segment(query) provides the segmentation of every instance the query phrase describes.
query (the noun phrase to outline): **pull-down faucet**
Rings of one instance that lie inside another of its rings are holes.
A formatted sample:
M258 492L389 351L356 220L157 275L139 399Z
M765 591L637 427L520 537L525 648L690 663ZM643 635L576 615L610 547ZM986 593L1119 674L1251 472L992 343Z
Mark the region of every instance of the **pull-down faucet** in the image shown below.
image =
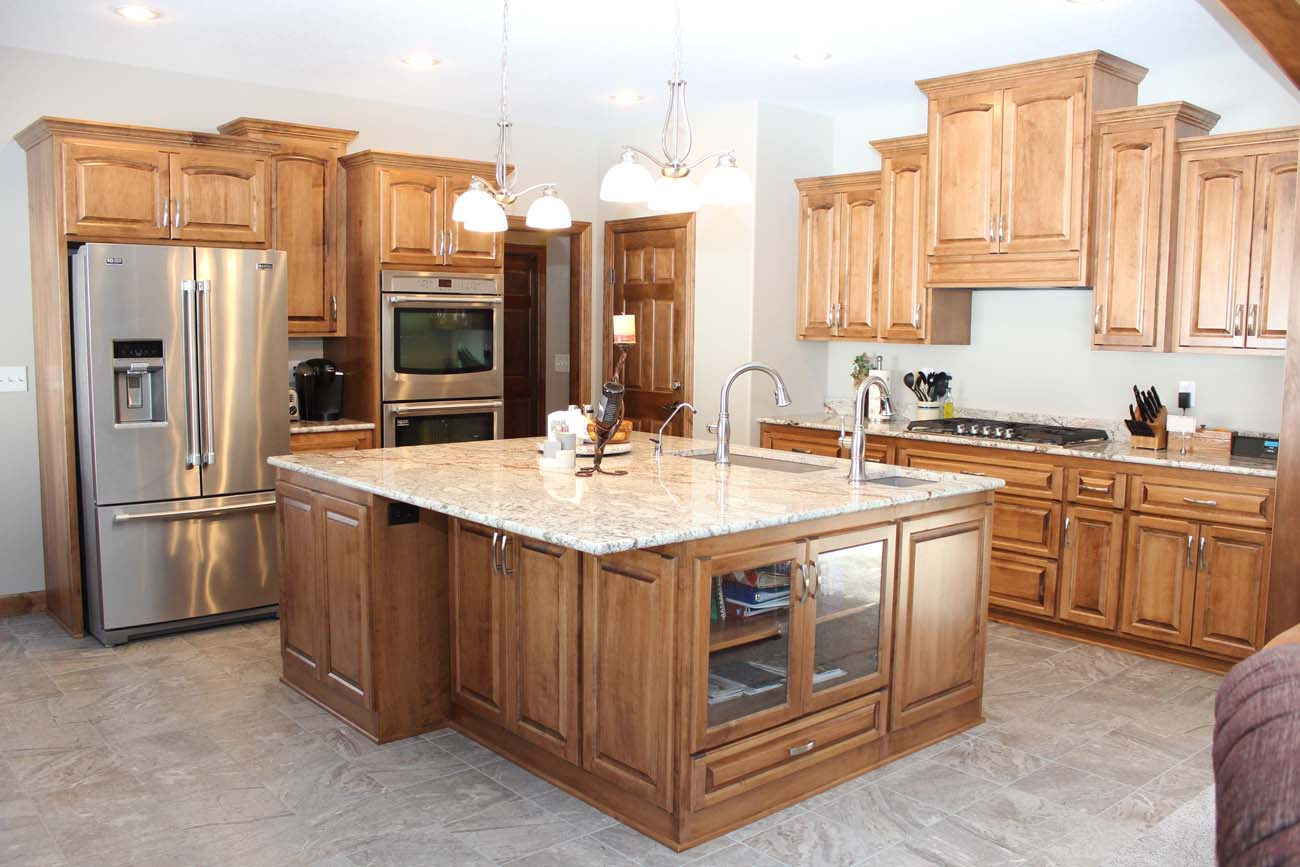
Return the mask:
M887 381L878 373L873 372L861 384L856 394L854 415L855 423L851 444L850 460L851 462L849 480L850 484L860 484L866 481L865 453L866 437L863 419L865 414L867 393L873 383L878 384L881 390L881 417L887 419L893 417L892 398Z
M737 368L730 373L724 382L721 392L718 420L716 424L708 425L708 431L717 433L717 446L715 458L716 464L730 464L730 441L729 396L732 385L742 374L751 371L760 371L767 374L775 383L775 399L779 407L789 406L790 402L783 379L775 369L765 364L754 362L750 362Z

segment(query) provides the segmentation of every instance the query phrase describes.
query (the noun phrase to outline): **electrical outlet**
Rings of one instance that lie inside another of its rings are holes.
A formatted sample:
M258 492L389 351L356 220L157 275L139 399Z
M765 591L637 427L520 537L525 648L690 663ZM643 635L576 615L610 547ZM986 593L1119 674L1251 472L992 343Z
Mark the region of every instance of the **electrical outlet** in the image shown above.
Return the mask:
M26 366L10 366L8 367L0 367L0 392L24 392L28 391Z
M1196 390L1196 385L1194 381L1179 381L1178 385L1179 401L1180 408L1190 409L1196 406L1195 392ZM1186 407L1182 407L1183 402L1182 395L1187 394Z
M570 372L570 355L566 354L556 354L554 357L554 372L559 373L566 373Z

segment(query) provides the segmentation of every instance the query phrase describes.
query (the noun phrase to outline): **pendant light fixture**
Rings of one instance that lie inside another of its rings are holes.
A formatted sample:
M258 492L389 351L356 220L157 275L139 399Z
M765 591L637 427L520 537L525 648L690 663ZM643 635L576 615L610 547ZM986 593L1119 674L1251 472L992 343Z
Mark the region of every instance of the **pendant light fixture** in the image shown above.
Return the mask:
M734 151L730 149L711 153L691 163L690 157L693 141L685 95L686 82L682 77L682 39L680 0L676 3L675 42L672 77L669 81L668 107L661 136L662 159L634 146L624 144L619 161L606 172L601 184L600 197L603 201L625 203L646 203L650 210L676 212L697 210L700 204L743 205L753 202L753 188L749 177L737 166ZM711 160L716 160L715 167L703 180L698 190L690 176L692 170ZM638 159L638 155L659 168L659 177L654 179L649 171Z
M509 227L505 207L514 203L519 197L539 189L543 192L528 208L525 220L526 226L536 229L565 229L572 225L569 208L559 196L554 183L541 183L521 189L515 189L517 170L508 172L511 148L511 123L509 119L508 66L509 0L503 0L500 92L497 148L495 170L495 185L477 176L472 177L469 189L458 197L452 211L452 220L463 224L467 230L481 232L504 232Z

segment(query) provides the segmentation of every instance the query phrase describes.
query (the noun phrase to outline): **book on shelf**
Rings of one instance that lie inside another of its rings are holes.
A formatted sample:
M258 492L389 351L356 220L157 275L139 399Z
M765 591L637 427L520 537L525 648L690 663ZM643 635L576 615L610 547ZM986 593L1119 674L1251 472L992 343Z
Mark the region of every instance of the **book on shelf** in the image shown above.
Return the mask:
M729 682L741 684L746 695L757 695L782 686L786 683L784 673L776 673L754 666L744 660L732 660L723 662L710 662L710 679L717 677Z
M813 675L813 683L818 684L844 676L846 672L841 668L818 664L815 668ZM786 667L782 664L777 664L758 661L749 661L749 665L768 673L784 677L786 673Z
M727 601L742 605L757 606L774 603L783 603L788 601L790 594L789 585L767 589L757 588L747 583L734 581L729 579L723 582L723 594Z
M730 700L745 694L745 686L741 684L716 674L710 673L708 680L708 704L715 704Z
M755 606L735 603L730 600L725 600L724 619L741 620L761 615L786 612L788 605L788 600L778 600L774 603Z
M758 569L742 570L735 571L726 576L728 581L745 584L760 590L775 589L779 588L788 590L791 582L791 570L789 562L783 562L762 567Z

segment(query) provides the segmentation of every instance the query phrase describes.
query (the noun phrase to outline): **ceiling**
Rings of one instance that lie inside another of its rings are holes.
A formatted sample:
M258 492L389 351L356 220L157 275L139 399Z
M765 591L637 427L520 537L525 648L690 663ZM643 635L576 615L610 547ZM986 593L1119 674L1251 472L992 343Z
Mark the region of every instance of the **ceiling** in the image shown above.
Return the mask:
M685 70L693 107L755 98L830 114L914 97L914 79L1100 47L1151 68L1195 57L1204 60L1243 49L1209 11L1216 0L1112 0L1092 5L1053 0L800 0L796 2L683 0ZM113 14L114 0L0 0L0 44L179 72L485 115L495 114L500 41L500 4L486 0L148 0L164 17L147 24L133 24ZM662 111L672 49L672 6L616 0L513 0L510 91L515 119L566 125L618 125L656 121ZM416 72L399 61L415 51L442 59L438 69ZM797 50L827 50L834 55L828 63L808 66L791 58ZM608 95L625 88L644 94L648 100L636 106L614 105Z

